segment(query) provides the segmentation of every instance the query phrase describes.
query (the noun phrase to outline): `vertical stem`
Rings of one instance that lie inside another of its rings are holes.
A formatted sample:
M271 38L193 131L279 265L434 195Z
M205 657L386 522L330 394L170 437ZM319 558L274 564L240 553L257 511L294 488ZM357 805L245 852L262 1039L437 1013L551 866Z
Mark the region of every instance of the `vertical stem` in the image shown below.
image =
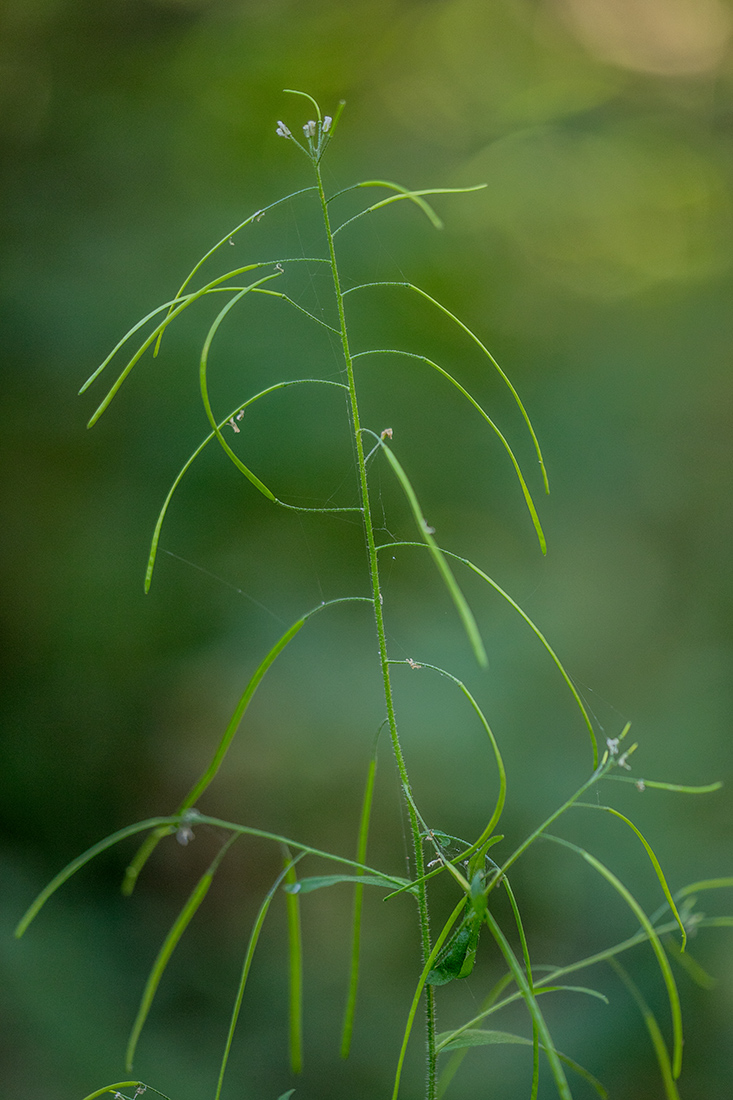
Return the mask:
M363 518L370 570L376 627L390 737L407 806L413 841L416 879L423 880L425 871L420 828L397 728L387 651L379 576L378 558L372 520L366 467L352 359L349 345L343 300L329 215L319 165L314 161L314 166L328 243L347 379L353 432L356 450ZM434 990L426 986L427 1048L427 1100L436 1100L436 1059L435 1040L436 1028ZM419 889L418 906L423 963L427 960L431 949L426 883L421 882Z

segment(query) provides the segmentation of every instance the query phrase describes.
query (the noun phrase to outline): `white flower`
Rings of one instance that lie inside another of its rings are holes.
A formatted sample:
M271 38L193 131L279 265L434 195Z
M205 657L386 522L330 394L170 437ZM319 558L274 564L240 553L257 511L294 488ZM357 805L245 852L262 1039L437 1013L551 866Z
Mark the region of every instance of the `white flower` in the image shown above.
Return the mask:
M333 120L331 116L326 115L323 120L322 133L328 133L331 126Z
M303 129L305 136L309 138L314 136L316 131L316 125L315 121L311 120L304 124Z
M619 738L609 738L606 742L608 750L611 756L615 756L618 752L619 744Z
M277 130L276 128L276 133L278 136L282 136L286 138L291 138L292 134L288 128L283 122L279 120Z

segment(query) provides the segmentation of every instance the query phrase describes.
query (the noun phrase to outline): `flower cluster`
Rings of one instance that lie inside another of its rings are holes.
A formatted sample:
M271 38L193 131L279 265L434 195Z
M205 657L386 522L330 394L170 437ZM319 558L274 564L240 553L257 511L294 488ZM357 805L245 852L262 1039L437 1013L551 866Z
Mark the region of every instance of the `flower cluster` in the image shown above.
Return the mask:
M321 121L309 120L302 127L306 141L307 147L294 137L291 131L283 121L279 120L276 130L277 135L291 140L308 155L310 159L319 162L329 138L333 121L333 116L325 115Z

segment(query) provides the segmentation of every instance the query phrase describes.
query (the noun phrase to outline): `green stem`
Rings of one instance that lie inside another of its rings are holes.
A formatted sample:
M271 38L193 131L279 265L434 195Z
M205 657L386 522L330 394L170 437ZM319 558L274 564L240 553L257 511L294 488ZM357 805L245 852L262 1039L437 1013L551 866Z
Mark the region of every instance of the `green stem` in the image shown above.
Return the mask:
M416 878L422 880L425 872L419 821L416 813L406 766L398 734L387 651L380 585L377 549L372 520L365 458L353 366L348 337L343 299L327 202L319 166L314 162L315 171L328 243L347 379L352 425L356 451L363 519L369 562L377 633L387 715L391 741L407 806L413 841ZM429 986L426 991L427 1041L427 1079L426 1100L435 1100L437 1083L436 1068L436 1029L434 992ZM426 883L420 881L418 902L423 964L431 952Z

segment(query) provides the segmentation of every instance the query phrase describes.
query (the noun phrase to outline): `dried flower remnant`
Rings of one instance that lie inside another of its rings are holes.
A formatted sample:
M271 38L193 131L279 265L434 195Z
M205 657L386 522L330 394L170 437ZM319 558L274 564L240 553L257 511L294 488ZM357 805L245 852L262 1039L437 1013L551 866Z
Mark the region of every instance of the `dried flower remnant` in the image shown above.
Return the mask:
M196 838L189 824L185 824L180 826L176 833L176 839L181 846L187 846L189 842Z

